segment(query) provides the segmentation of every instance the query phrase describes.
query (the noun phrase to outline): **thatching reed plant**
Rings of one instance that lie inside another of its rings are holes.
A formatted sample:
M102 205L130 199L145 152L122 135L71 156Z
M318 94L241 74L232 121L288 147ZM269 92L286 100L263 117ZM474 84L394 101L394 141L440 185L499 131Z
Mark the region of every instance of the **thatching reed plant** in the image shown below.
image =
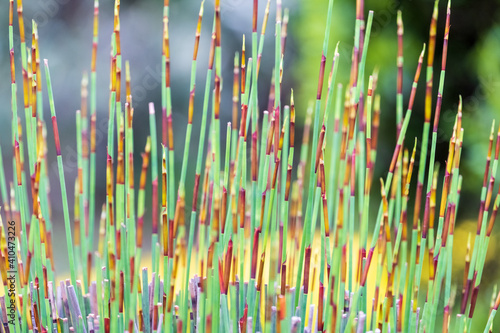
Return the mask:
M494 192L500 147L500 130L494 143L495 125L491 128L475 236L468 242L464 277L452 276L453 239L461 188L460 162L463 138L461 102L458 107L443 178L434 163L445 78L451 7L447 2L444 36L436 36L438 12L443 6L436 0L430 19L429 39L419 54L408 54L405 61L418 64L407 106L403 101L403 18L397 13L397 72L396 143L389 168L382 179L374 179L381 108L377 87L378 73L366 68L374 12L365 13L363 0L358 0L351 62L340 59L338 51L330 53L333 0L328 2L322 55L318 54L317 97L308 110L301 142L296 136L296 113L292 90L290 100L284 102L282 84L288 17L280 0L267 1L264 17L258 18L258 0L253 1L251 51L242 50L234 55L233 81L223 84L221 58L223 47L220 0L211 9L202 1L194 38L185 142L174 142L174 126L172 112L169 24L176 24L169 16L169 0L164 1L161 108L150 102L148 110L134 110L129 64L121 59L120 0L115 1L109 75L96 72L99 23L99 0L95 0L90 76L82 78L82 108L75 112L78 178L66 180L57 119L57 90L52 87L48 60L41 60L36 22L32 22L32 38L26 42L22 0L9 0L9 37L12 101L12 140L1 143L0 162L1 217L0 266L5 295L0 298L1 332L385 332L453 332L492 331L500 297L481 289L483 269L500 199ZM62 282L55 272L52 208L62 204L70 278ZM97 80L110 79L106 157L96 155ZM406 138L421 73L425 65L425 120L421 138ZM274 70L268 110L259 110L259 72L262 57L274 56ZM149 136L142 152L134 151L134 120L138 117L149 119ZM97 160L106 160L106 202L96 202ZM47 151L56 150L59 183L49 183ZM492 300L488 322L479 322L474 316L479 300ZM19 110L16 74L17 54L21 54L23 113ZM203 89L196 86L197 60L209 61ZM440 72L433 78L435 47L438 42L443 44ZM221 90L232 89L232 110L221 110ZM211 40L209 58L197 59L201 37ZM274 22L274 50L264 48L264 35ZM349 82L337 82L338 66L351 66ZM14 50L13 35L16 9L21 46ZM143 239L151 238L151 260L144 260ZM176 171L174 150L183 149L181 169ZM51 199L50 189L60 185L62 202ZM13 175L5 175L4 168L12 151ZM49 100L51 119L43 119L44 98ZM211 36L200 35L206 20L213 26ZM232 112L232 122L221 125L221 112ZM157 134L156 114L161 114L161 134ZM197 147L196 159L190 161L189 148ZM200 132L193 136L193 122L201 123ZM186 188L187 177L194 177L194 188ZM269 17L269 6L276 6L276 18ZM144 234L144 225L151 225L152 235ZM203 101L202 108L195 108L195 98ZM53 131L54 142L47 140L47 131ZM438 82L437 97L433 95L433 84ZM70 216L70 204L74 205L74 216Z

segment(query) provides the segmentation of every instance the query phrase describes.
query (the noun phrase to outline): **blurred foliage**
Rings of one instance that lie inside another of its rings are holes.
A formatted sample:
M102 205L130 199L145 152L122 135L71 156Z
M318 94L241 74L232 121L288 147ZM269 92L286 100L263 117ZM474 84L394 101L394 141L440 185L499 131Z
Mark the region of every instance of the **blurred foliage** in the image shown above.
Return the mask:
M436 161L443 165L446 160L449 140L457 111L459 95L463 100L465 138L462 155L463 195L465 204L459 213L463 216L472 217L476 214L488 143L488 134L493 118L500 120L500 96L497 92L500 87L500 23L500 1L462 1L452 1L449 47L441 117L439 127ZM404 27L404 76L403 80L404 110L406 109L418 58L423 43L428 43L429 28L434 0L412 1L384 0L380 1L368 0L365 4L365 20L369 10L374 10L374 15L366 68L366 79L376 67L379 72L377 91L381 96L381 132L377 171L382 175L386 169L395 143L396 103L397 11L401 9ZM296 39L298 53L293 72L297 95L296 102L299 115L304 116L307 103L315 98L326 18L327 0L312 0L300 2L291 22L291 30ZM345 86L349 78L355 19L355 1L335 1L333 21L334 27L327 56L327 70L331 65L335 44L339 41L340 63L338 81ZM411 122L407 135L407 143L414 137L421 138L424 114L425 72L423 67ZM440 72L446 7L446 1L440 1L437 34L434 70L433 114L435 105ZM326 94L327 83L325 79L324 90Z

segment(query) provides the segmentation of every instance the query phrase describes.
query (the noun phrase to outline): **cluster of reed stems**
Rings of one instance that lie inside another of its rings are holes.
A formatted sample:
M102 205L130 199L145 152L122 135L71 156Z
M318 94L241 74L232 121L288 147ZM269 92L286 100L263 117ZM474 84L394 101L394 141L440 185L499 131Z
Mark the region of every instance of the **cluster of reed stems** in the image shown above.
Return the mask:
M250 57L246 54L244 35L241 53L235 53L232 87L232 121L221 129L222 51L220 0L215 0L211 36L201 36L206 4L202 1L194 40L189 97L188 118L181 170L175 170L169 31L169 0L164 1L161 110L150 103L149 110L134 111L129 64L121 59L120 0L115 0L110 62L110 86L106 156L96 156L96 63L99 29L99 0L95 0L90 76L82 79L81 109L75 112L79 176L66 183L54 96L47 59L41 62L36 22L32 23L31 47L26 43L22 0L9 0L9 38L12 98L12 142L1 144L0 159L12 149L14 172L9 183L4 172L4 160L0 162L1 217L0 266L5 295L0 298L0 332L392 332L471 332L479 327L490 333L500 300L493 292L488 323L474 321L476 303L487 296L480 288L487 251L500 199L494 192L500 145L500 129L494 146L494 128L492 124L473 247L468 242L463 283L452 274L453 238L462 183L460 164L464 133L460 100L443 174L435 167L436 145L444 85L451 10L448 1L437 97L431 126L434 59L439 1L435 1L431 19L428 44L419 55L406 56L418 64L404 113L403 78L403 21L400 11L397 17L396 145L385 178L374 181L381 107L377 88L378 72L366 73L373 12L365 13L363 0L357 0L352 63L341 63L338 52L328 53L332 26L333 0L328 2L322 55L318 55L319 74L316 99L308 109L301 144L296 146L296 113L292 91L289 103L282 98L283 61L287 35L288 12L282 10L281 0L268 1L259 34L258 0L254 0ZM62 205L70 272L69 280L56 282L53 241L54 220L51 207ZM276 6L273 79L270 96L259 96L259 73L262 56L271 56L272 51L263 48L270 6ZM426 63L425 123L417 152L417 139L406 138L424 59ZM199 39L212 38L204 91L196 90ZM56 150L62 202L54 202L49 185L47 151ZM149 116L149 135L143 153L134 152L134 118ZM96 168L96 160L106 158L106 202L96 202ZM24 118L17 113L16 52L21 53ZM201 122L194 175L189 161L193 121ZM151 225L151 261L143 259L144 224ZM337 83L338 66L351 66L349 82ZM13 26L15 8L19 24L20 50L14 50ZM52 119L43 119L43 89L47 92ZM269 110L259 111L259 98L269 98ZM418 164L416 189L410 187L416 159ZM157 135L156 115L161 112L161 136ZM375 191L381 192L380 203L370 202ZM186 188L186 178L194 176L193 190ZM195 110L195 98L203 98L203 108ZM69 198L74 199L74 216L70 217ZM191 198L192 206L186 208L186 189ZM74 197L66 194L74 181ZM55 142L46 140L51 127ZM139 178L133 169L142 162ZM225 138L225 152L220 146ZM414 202L409 198L414 189Z

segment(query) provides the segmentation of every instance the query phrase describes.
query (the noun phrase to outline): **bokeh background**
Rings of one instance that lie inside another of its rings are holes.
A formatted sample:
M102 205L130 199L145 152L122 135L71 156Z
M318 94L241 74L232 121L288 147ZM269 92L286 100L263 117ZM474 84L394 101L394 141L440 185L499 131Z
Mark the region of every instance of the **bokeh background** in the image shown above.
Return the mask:
M500 118L500 0L454 0L452 4L451 27L446 76L436 162L444 163L459 97L463 98L465 136L461 168L464 178L456 236L456 283L460 285L467 234L475 230L482 176L484 168L489 129L494 118ZM80 108L80 88L82 73L90 70L93 1L61 0L24 0L26 35L31 36L31 19L38 22L41 58L47 58L50 62L70 204L73 191L72 181L77 175L76 158L75 111ZM428 42L429 25L434 1L366 0L365 9L375 11L367 63L367 73L371 73L376 66L379 70L378 91L381 95L382 111L379 151L376 177L384 174L395 144L396 62L396 12L401 9L404 23L404 104L406 108L419 52L424 42ZM160 108L162 18L162 1L142 0L121 0L122 59L130 61L134 114L135 151L142 151L149 128L146 103L153 102ZM289 9L290 17L284 61L283 86L283 102L288 104L291 88L295 90L297 111L297 131L300 139L307 104L315 95L328 0L284 0L282 6ZM170 28L173 116L176 152L176 169L179 171L187 118L191 57L200 0L171 0ZM100 7L97 92L98 146L96 208L105 200L105 134L107 129L110 47L113 19L113 1L101 1ZM247 38L246 51L250 50L252 0L221 0L223 34L222 57L225 86L222 98L222 123L230 121L232 69L234 53L241 49L243 33ZM0 139L7 178L12 178L10 86L8 35L8 1L3 1L0 7L0 124ZM348 77L355 19L355 0L337 0L334 5L333 30L330 41L331 55L336 42L340 41L340 81L345 82ZM275 5L273 0L261 67L259 101L261 112L266 109L274 57L274 25ZM197 72L197 86L202 87L205 79L213 11L213 0L206 0ZM500 277L500 272L494 257L500 247L492 240L480 295L482 309L487 309L493 287ZM424 89L423 71L407 138L420 137L423 123ZM56 259L60 270L66 269L67 257L63 240L62 208L55 205L53 213L55 220ZM435 69L435 97L440 64L446 5L446 1L441 1L438 22ZM14 27L19 102L22 95L18 28L16 19ZM52 202L58 202L61 196L57 186L52 186ZM51 179L57 183L56 163L48 167ZM259 31L266 3L259 0ZM46 119L51 115L44 91L44 115ZM198 111L202 100L200 88L195 103ZM55 151L50 145L49 160L55 161ZM194 134L201 125L195 115ZM193 186L192 177L188 177L187 187ZM50 129L48 142L53 142ZM190 156L194 159L194 146Z

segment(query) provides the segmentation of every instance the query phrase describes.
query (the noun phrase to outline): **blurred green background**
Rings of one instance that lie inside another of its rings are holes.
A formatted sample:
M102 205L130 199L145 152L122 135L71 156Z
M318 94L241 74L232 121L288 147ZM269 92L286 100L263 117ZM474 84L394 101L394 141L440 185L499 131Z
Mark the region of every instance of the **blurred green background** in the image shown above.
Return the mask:
M463 97L465 135L461 169L464 178L456 240L457 284L461 283L461 270L467 231L474 231L477 214L489 132L492 120L500 116L500 0L453 0L450 39L436 162L443 164L446 158L448 143L456 113L459 95ZM70 203L73 191L72 181L77 175L76 158L75 111L80 108L80 84L83 71L90 71L93 1L61 0L24 0L26 35L31 36L31 18L38 22L41 58L47 58L50 62ZM381 125L376 177L382 176L387 168L395 144L396 100L396 13L401 9L404 23L404 108L406 108L419 52L424 42L428 42L429 25L434 1L369 0L365 4L365 10L375 10L367 63L367 76L376 66L379 70L378 91L381 95ZM142 151L149 128L146 103L153 102L160 110L160 69L162 29L162 1L121 0L122 58L131 64L136 152ZM291 87L295 91L298 136L300 140L307 103L315 98L328 0L283 0L283 7L290 9L290 17L284 63L282 102L288 104ZM187 118L191 57L200 1L184 0L171 0L170 25L173 103L176 156L176 169L179 171ZM222 98L222 123L230 121L231 113L232 70L234 53L241 49L242 34L247 36L247 55L251 54L251 18L252 0L221 0L223 33L222 56L225 85ZM110 47L113 17L113 1L101 1L98 59L98 90L97 95L98 115L97 208L105 199L105 134L107 129ZM8 41L8 2L3 0L0 11L0 75L3 79L0 85L0 138L7 178L12 178L12 150L10 146L10 83ZM336 42L340 41L340 56L339 81L344 83L348 80L355 18L355 0L335 0L333 27L327 64L329 70ZM274 57L274 28L275 4L273 0L266 37L265 49L261 66L259 100L261 112L266 109ZM203 86L207 65L214 0L206 0L197 74L197 87ZM407 138L421 137L423 118L425 70L423 70ZM437 31L434 104L437 90L445 16L446 3L441 0ZM493 284L498 280L499 273L496 262L492 261L486 267L480 297L486 308ZM21 102L22 85L18 30L16 18L14 25L18 97ZM193 133L197 133L200 125L197 116L202 98L198 88ZM56 238L63 237L62 219L54 221ZM55 255L63 268L67 260L61 241L61 251ZM267 1L259 0L259 31ZM57 170L55 163L49 166L50 177L57 184ZM52 201L57 202L61 196L56 185L52 187ZM44 118L50 117L46 95L44 91ZM489 253L493 254L500 249L495 241L490 243ZM53 215L62 217L62 208L55 205ZM49 147L49 161L55 161L55 151ZM194 185L188 172L187 187ZM194 158L196 148L192 146L190 158ZM49 125L49 145L53 142Z

